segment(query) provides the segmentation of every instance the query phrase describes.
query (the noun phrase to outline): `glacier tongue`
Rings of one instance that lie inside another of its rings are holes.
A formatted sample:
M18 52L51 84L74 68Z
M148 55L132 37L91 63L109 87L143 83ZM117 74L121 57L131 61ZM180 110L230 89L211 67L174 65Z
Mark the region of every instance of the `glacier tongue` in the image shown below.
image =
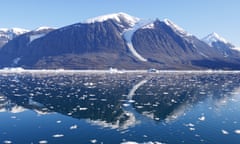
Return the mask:
M126 41L127 41L127 45L130 51L133 55L134 56L139 60L145 62L148 60L142 56L137 52L132 43L132 37L134 33L135 32L140 28L141 28L149 24L150 23L152 23L152 21L149 21L141 20L132 27L128 29L127 29L123 32L123 36Z

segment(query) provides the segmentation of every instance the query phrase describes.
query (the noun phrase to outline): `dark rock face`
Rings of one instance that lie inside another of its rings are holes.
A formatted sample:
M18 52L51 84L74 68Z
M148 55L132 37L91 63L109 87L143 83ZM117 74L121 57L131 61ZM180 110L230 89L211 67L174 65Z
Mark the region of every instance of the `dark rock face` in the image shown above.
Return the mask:
M229 64L234 63L234 66L231 66L230 70L234 67L239 66L239 62L233 60L232 57L224 58L221 51L219 51L209 46L205 43L198 39L194 36L190 36L182 37L175 32L168 26L163 22L155 21L154 28L146 29L141 29L137 31L133 37L133 43L136 49L145 57L151 62L161 63L170 66L174 69L208 68L219 69L229 67L225 64L221 64L222 61ZM236 51L234 55L229 49L229 53L232 56L236 56ZM212 64L205 64L206 61L207 61Z
M7 37L1 36L0 37L0 48L4 46L9 40Z
M230 51L228 53L228 57L225 57L221 51L211 47L194 36L183 36L176 32L164 22L157 20L153 23L154 27L152 28L140 28L133 34L132 41L135 50L141 55L148 60L147 62L139 61L130 51L124 38L123 34L125 30L132 27L125 21L120 23L110 19L103 22L87 23L78 23L55 30L51 30L34 32L30 32L17 37L5 45L0 51L0 67L19 66L26 68L45 68L54 69L58 68L73 69L107 69L110 67L115 67L119 69L146 69L150 68L165 69L207 69L211 68L216 69L240 69L240 58L239 53Z

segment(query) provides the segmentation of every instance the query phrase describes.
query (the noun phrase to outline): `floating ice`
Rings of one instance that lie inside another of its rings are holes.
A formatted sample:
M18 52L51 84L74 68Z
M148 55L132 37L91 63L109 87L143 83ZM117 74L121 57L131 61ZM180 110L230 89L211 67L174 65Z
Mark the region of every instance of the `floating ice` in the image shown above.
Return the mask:
M64 137L64 135L62 134L56 134L51 137L57 138Z
M192 127L189 128L190 131L194 131L196 129Z
M5 139L4 144L12 144L12 141L8 140L6 140Z
M56 123L61 123L61 120L57 120L59 121L56 121Z
M205 116L202 116L198 118L200 121L205 121Z
M16 119L18 117L14 116L11 116L12 119Z
M225 130L221 130L222 134L227 135L229 134L229 132Z
M40 142L39 140L39 144L47 144L49 142L45 140L41 140Z
M89 108L85 108L83 107L78 109L81 111L84 111L88 109Z
M127 107L131 105L126 103L122 105L125 107Z
M76 125L72 125L70 128L70 130L77 129L79 127Z
M234 131L236 134L240 134L240 129L238 129Z
M91 143L97 143L97 140L95 139L90 140Z

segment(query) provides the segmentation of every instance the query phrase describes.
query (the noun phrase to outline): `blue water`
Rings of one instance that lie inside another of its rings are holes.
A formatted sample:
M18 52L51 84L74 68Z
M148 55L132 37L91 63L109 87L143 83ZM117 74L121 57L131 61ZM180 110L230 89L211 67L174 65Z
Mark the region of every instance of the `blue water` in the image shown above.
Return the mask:
M0 79L0 143L27 144L64 144L68 143L75 144L100 143L107 144L120 143L124 144L129 143L163 143L172 144L187 143L201 144L226 143L237 144L240 140L240 73L145 73L102 74L72 73L65 74L55 73L43 74L39 73L5 74L1 74Z

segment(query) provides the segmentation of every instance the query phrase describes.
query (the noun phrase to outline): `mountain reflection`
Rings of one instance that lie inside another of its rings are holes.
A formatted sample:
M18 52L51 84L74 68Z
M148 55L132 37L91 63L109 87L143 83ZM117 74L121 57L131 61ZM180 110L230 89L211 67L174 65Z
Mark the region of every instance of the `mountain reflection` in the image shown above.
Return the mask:
M0 77L1 86L0 87L0 111L21 112L27 109L36 111L41 114L54 113L52 112L60 113L78 119L85 119L91 123L105 127L125 129L138 123L139 121L135 115L140 113L141 116L150 118L156 121L172 121L183 115L185 111L195 105L208 99L212 99L216 102L220 103L227 98L232 97L237 88L240 81L239 75L233 74L219 74L215 73L207 74L188 74L180 73L176 74L172 73L154 74L76 74L8 74Z

